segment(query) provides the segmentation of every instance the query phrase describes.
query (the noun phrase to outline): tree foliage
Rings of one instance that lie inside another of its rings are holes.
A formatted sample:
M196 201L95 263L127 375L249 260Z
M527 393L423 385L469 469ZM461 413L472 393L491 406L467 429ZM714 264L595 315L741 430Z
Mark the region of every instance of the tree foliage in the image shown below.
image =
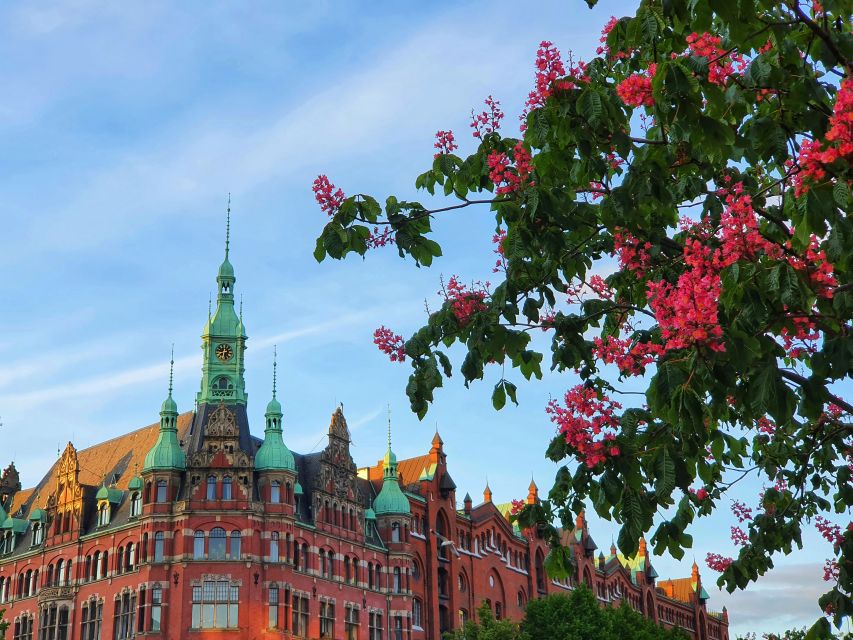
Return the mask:
M688 636L678 629L667 630L635 611L625 601L618 607L601 607L589 587L582 585L567 595L555 594L528 602L523 620L520 625L507 620L495 620L491 608L484 602L478 610L478 622L468 621L462 629L445 634L446 640L686 640Z
M850 266L853 229L850 213L853 181L853 1L841 0L806 3L791 0L642 0L634 15L610 20L597 56L587 62L565 61L552 43L541 43L521 137L503 137L494 104L473 122L477 148L463 157L452 132L440 131L432 166L415 180L415 187L453 200L437 209L389 195L384 204L364 193L347 198L323 177L314 185L318 200L330 217L317 242L315 257L339 259L390 244L417 264L429 266L442 250L433 237L434 224L465 209L488 207L496 222L498 283L491 287L453 277L444 286L445 301L407 340L384 328L375 342L394 359L413 366L406 390L413 410L422 419L444 379L457 371L467 385L493 370L499 378L491 398L496 409L517 398L517 381L541 378L547 355L532 337L542 330L550 339L550 368L580 380L546 410L557 431L546 456L562 465L547 500L518 514L521 525L539 525L553 546L548 568L553 575L568 570L568 555L560 550L555 521L568 525L586 503L621 526L618 543L623 553L634 554L640 535L650 532L655 551L680 557L691 544L690 525L726 505L728 488L751 474L767 485L739 529L737 558L709 557L726 589L743 588L773 567L774 557L802 546L803 527L820 515L846 514L852 501L850 404L837 390L853 373ZM832 585L819 604L838 624L853 612L853 534L844 526L829 531L834 553L827 570ZM465 350L461 363L453 363L445 351L455 343ZM646 393L619 398L628 378ZM811 636L830 635L825 618L814 625Z

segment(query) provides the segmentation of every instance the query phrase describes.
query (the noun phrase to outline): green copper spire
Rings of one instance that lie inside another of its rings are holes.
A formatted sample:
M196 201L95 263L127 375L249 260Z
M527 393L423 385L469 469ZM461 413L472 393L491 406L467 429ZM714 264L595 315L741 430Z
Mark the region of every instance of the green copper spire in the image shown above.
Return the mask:
M281 422L282 414L281 406L276 397L276 386L277 352L274 346L273 379L273 387L272 398L267 406L265 415L266 421L265 438L255 457L255 467L257 471L295 471L295 458L283 442Z
M157 470L174 470L183 471L186 467L186 457L178 442L177 433L177 406L172 397L174 359L174 348L172 348L172 355L170 365L170 375L169 390L167 398L162 404L160 414L160 429L157 441L154 446L145 457L143 468L143 472Z
M234 302L234 285L236 280L233 267L229 261L230 247L230 193L228 199L226 223L225 256L217 275L217 304L214 314L210 314L202 335L204 356L201 388L197 396L197 404L209 403L246 404L247 396L245 390L244 373L245 329L241 318L236 312Z
M384 458L383 485L373 504L373 509L376 515L397 514L410 514L410 507L408 499L403 493L399 485L396 457L391 448L391 433L390 410L389 406L388 415L388 447Z

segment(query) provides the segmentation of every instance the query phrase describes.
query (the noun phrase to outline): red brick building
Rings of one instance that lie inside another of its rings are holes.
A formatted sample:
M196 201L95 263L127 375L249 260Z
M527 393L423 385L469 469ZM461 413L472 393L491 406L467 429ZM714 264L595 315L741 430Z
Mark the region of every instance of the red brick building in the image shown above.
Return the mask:
M498 617L521 618L527 599L572 589L579 580L590 584L603 604L626 601L661 624L681 626L703 640L728 640L727 615L710 613L697 567L689 579L658 581L643 543L636 559L599 555L582 516L563 537L574 553L578 574L565 583L549 579L543 568L547 548L534 532L517 530L506 518L508 506L494 504L489 488L476 506L467 494L459 506L442 441L437 432L426 455L397 462L389 444L384 460L371 467L358 468L350 455L350 433L341 407L332 412L325 449L306 455L290 452L283 442L282 409L274 395L267 407L263 440L250 434L243 377L246 333L233 305L234 274L227 255L219 270L217 307L203 331L204 365L195 411L179 414L170 389L157 423L78 452L71 442L36 487L23 490L13 464L0 476L0 608L6 608L10 640L85 640L141 638L334 638L368 640L433 640L471 616L485 600ZM530 483L527 501L538 500L536 484Z

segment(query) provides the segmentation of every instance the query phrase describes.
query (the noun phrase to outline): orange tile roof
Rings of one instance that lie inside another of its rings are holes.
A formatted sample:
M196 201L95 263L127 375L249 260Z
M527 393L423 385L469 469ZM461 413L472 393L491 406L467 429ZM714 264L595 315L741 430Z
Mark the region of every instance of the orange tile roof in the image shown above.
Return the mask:
M684 602L691 602L692 597L696 590L696 585L691 578L681 578L677 579L670 579L657 582L657 587L662 590L667 597Z
M127 471L118 479L115 486L121 490L126 490L130 479L142 469L145 456L155 443L159 432L159 423L155 423L77 452L79 468L79 481L82 485L99 486L104 481L104 476L117 466L126 456L131 455L124 467ZM38 490L37 499L29 508L44 508L53 489L52 479L54 470L53 466L48 473L36 487L20 491L15 494L10 513L14 513ZM193 418L194 412L187 412L179 415L177 427L179 440L185 439Z
M402 480L404 485L417 483L424 469L430 466L430 457L429 454L398 461L398 473ZM383 478L383 461L379 460L376 465L367 468L367 479L375 483Z

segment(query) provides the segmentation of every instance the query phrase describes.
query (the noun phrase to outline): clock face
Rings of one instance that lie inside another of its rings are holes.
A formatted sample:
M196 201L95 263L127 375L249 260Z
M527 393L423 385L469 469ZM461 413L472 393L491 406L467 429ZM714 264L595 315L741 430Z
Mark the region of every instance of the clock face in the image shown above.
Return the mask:
M216 347L215 354L220 361L225 362L231 359L233 355L233 351L230 345L226 344L220 344Z

